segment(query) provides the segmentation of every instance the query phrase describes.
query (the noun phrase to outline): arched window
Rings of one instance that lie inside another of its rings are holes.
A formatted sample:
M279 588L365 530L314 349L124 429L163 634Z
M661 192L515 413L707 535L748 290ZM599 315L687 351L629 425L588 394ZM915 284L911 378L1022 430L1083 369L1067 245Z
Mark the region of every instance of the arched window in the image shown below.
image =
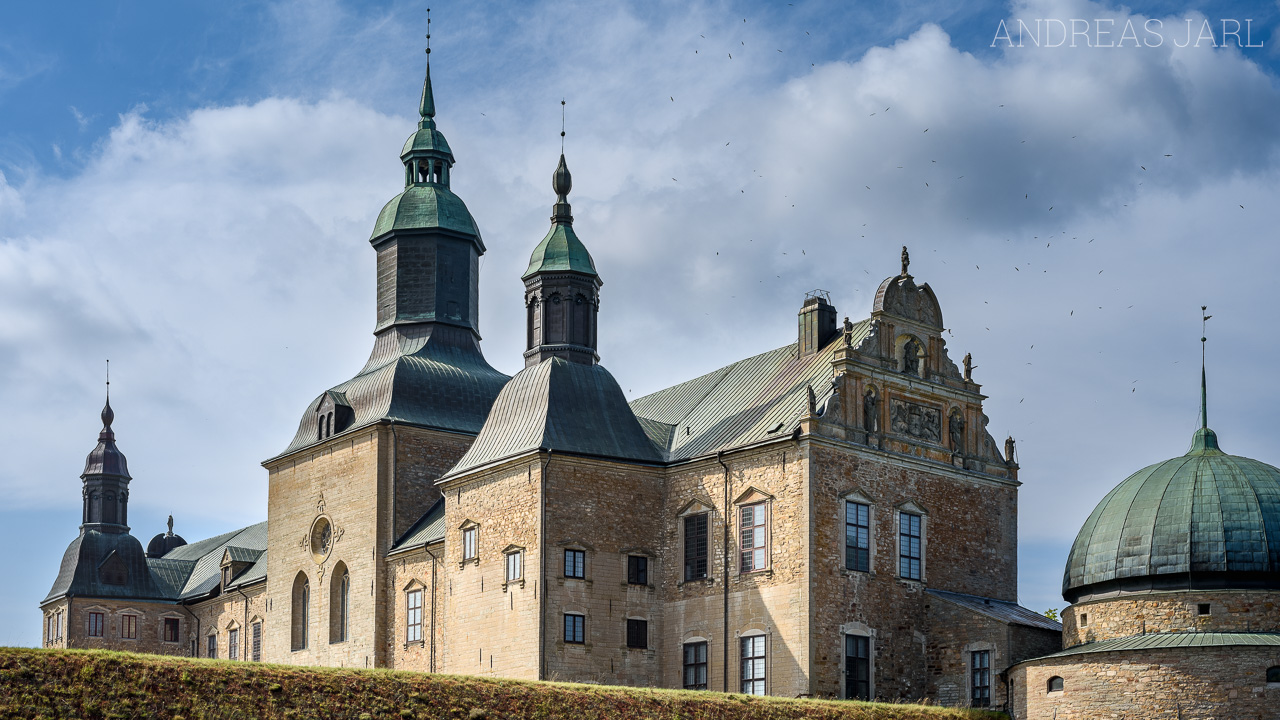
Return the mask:
M349 572L344 563L340 562L335 566L330 591L330 628L329 633L330 643L336 643L345 642L348 638L350 583Z
M325 424L326 422L326 428L325 433L326 437L330 437L332 433L333 415L332 411L326 415Z
M1269 667L1266 673L1266 679L1267 683L1280 683L1280 666Z
M321 440L324 439L324 418L322 417L317 419L317 440Z
M1064 681L1062 677L1054 676L1047 681L1047 692L1060 692L1064 690Z
M292 594L291 647L292 651L305 650L308 646L309 602L310 597L308 577L301 571L295 578Z

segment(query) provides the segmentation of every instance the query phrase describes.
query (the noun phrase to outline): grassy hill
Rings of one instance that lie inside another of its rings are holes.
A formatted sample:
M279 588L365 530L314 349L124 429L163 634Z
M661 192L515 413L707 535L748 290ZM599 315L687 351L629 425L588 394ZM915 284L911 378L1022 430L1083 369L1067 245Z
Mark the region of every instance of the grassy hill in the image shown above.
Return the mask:
M233 661L197 660L113 652L0 648L0 718L64 718L99 719L158 718L201 720L338 718L356 720L427 718L431 720L598 719L651 720L969 720L1004 718L1004 714L892 704L762 698L707 692L628 689L602 686L528 682L376 670L306 668Z

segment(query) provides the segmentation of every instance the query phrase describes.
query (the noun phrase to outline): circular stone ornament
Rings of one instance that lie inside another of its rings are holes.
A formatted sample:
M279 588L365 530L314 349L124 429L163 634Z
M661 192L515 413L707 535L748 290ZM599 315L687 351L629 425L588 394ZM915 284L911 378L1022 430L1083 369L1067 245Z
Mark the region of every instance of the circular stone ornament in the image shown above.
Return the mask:
M314 560L318 563L323 563L331 551L333 542L333 526L326 517L320 516L313 523L310 535L310 549Z

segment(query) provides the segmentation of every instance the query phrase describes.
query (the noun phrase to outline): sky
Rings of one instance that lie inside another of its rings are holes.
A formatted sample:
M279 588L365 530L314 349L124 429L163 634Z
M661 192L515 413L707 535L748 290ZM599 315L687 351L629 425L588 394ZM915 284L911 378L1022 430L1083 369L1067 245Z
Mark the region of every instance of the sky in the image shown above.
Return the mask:
M600 358L633 398L793 341L805 291L827 289L841 317L866 318L878 283L897 272L901 245L911 247L911 273L939 296L953 362L972 352L993 436L1017 438L1020 467L1019 599L1032 609L1060 608L1062 568L1075 533L1102 495L1138 468L1184 453L1198 421L1201 306L1208 305L1209 418L1226 451L1274 463L1280 376L1267 370L1280 345L1271 324L1280 188L1280 3L1020 1L1016 2L432 2L432 73L439 125L457 156L451 183L477 220L489 252L482 258L480 321L486 358L509 375L522 367L522 271L549 222L563 98L575 225L603 278ZM0 394L2 567L0 645L38 645L40 602L79 523L82 462L95 443L109 357L116 436L131 468L130 525L144 543L174 514L176 531L191 541L266 519L267 472L259 464L287 446L309 401L363 366L374 325L374 252L366 243L378 211L403 185L398 151L417 121L427 2L303 1L190 3L86 1L0 4Z

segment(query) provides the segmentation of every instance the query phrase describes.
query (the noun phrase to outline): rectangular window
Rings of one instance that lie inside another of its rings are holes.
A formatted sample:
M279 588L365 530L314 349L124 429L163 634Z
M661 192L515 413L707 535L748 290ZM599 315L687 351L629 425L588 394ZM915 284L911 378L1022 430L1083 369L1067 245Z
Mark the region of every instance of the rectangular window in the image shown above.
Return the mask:
M741 545L741 572L746 573L766 569L768 557L767 553L766 510L764 502L740 508Z
M683 688L689 690L706 690L708 685L707 670L707 642L694 642L683 645Z
M648 645L647 639L648 633L647 621L638 619L628 619L626 627L626 639L628 648L647 649Z
M971 672L972 682L971 707L987 707L991 705L990 686L990 651L976 651L971 653Z
M845 636L845 699L870 700L870 637L849 634Z
M176 618L165 618L163 628L163 638L164 642L176 643L179 642L180 626L180 620Z
M507 582L513 582L522 579L523 556L523 552L512 552L507 554L506 559L506 578Z
M463 530L462 536L463 556L464 561L473 559L477 557L477 549L476 545L477 533L477 528L471 527Z
M585 617L581 615L571 614L564 614L564 643L584 644L584 633Z
M235 660L239 659L239 633L238 629L231 629L228 633L228 659Z
M861 572L870 572L870 544L869 505L853 502L846 502L846 569Z
M56 619L55 621L56 616L53 613L46 617L46 642L52 642L57 638L55 625Z
M578 578L580 579L585 577L585 552L581 550L566 549L564 552L564 576L567 578Z
M137 639L137 616L131 614L121 615L121 638L126 639Z
M644 556L638 556L632 555L628 557L628 583L635 585L648 585L648 558Z
M745 694L758 695L766 695L765 685L766 679L765 635L741 638L742 657L741 686L741 692Z
M684 558L685 562L684 577L685 581L707 578L708 574L708 517L706 513L684 517Z
M900 556L900 563L899 574L902 578L914 580L921 580L921 516L904 512L900 514L899 552Z
M100 612L90 612L88 615L88 636L93 637L102 637L103 633L103 626L104 614Z
M252 623L251 632L252 653L251 658L253 662L261 662L262 630L262 625L260 622Z
M217 658L217 639L216 635L212 634L207 637L207 658Z
M56 615L55 630L56 628L56 638L61 639L63 635L63 626L62 622L63 614L60 610Z
M422 642L422 610L423 592L419 589L406 592L407 622L407 629L406 642Z

